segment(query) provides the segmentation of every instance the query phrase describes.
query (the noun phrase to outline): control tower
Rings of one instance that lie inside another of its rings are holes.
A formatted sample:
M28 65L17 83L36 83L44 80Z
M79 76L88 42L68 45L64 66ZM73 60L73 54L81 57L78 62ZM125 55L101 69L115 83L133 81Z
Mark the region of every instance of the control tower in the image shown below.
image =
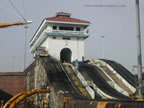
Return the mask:
M35 56L36 52L37 49L41 47L45 48L46 51L52 56L62 61L63 62L71 62L76 60L81 61L83 60L84 56L84 40L89 36L87 27L91 24L90 23L89 21L81 20L76 18L72 18L70 13L61 12L57 12L59 13L56 13L56 16L44 19L34 35L30 42L30 52L34 54L32 55Z

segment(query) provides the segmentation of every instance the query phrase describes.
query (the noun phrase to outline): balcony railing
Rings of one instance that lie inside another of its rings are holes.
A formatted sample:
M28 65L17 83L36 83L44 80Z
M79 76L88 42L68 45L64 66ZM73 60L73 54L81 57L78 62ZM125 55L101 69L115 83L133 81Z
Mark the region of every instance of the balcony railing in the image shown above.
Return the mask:
M76 31L64 30L48 30L47 28L46 32L50 32L59 33L57 32L64 33L70 33L83 34L89 34L87 33L88 29L87 29L84 31Z
M60 35L65 36L75 36L84 37L88 37L88 33L85 31L75 31L61 30L48 30L44 31L48 33L46 34L58 36Z
M74 31L62 30L52 30L52 32L56 32L67 33L77 33L84 34L84 31Z

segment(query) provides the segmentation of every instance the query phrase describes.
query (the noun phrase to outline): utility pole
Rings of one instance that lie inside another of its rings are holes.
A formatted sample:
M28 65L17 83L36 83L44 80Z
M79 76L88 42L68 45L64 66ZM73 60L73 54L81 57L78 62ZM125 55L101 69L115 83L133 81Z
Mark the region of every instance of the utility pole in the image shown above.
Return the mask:
M143 82L142 77L142 63L141 48L141 37L140 22L140 13L139 0L136 0L136 18L137 22L136 26L137 30L137 55L138 69L138 85L139 83L138 88L138 93L140 98L143 98L142 93Z
M27 60L26 55L26 50L27 38L27 30L28 26L23 27L25 28L25 39L24 52L24 71L26 67L26 58Z

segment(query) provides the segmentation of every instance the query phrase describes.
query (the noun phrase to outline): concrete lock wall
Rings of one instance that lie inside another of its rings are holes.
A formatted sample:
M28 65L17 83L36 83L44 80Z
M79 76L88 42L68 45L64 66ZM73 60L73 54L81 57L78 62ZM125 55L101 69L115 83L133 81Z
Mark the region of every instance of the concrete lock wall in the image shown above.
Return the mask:
M29 69L27 71L27 91L30 91L36 89L34 90L41 89L46 89L48 86L47 81L48 83L47 75L43 64L41 60L37 59L30 67L29 65ZM29 101L30 97L34 102L34 104L39 106L43 105L43 100L48 97L48 94L46 93L42 94L39 94L33 95L28 98Z
M48 79L47 72L48 71L53 71L51 70L46 70L46 66L43 62L44 61L41 58L37 59L36 60L32 65L30 65L26 71L27 71L27 91L30 91L34 89L45 89L49 87L50 87L51 92L49 94L47 93L42 93L33 95L27 98L28 101L28 103L31 98L33 100L33 104L37 106L34 106L37 108L38 106L43 108L47 108L49 106L48 104L44 104L44 100L47 99L48 99L48 102L50 102L50 106L53 108L57 106L59 107L57 108L63 108L63 97L64 99L63 95L60 94L62 93L57 93L57 87L52 83L50 84ZM50 69L52 65L49 63L47 66L49 66Z

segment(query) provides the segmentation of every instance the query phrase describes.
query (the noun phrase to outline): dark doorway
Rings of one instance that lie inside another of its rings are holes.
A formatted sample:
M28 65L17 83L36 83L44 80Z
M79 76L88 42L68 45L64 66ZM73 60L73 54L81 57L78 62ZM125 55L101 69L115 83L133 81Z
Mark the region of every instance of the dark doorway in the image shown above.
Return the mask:
M61 50L60 54L60 58L62 62L69 62L70 64L71 60L71 57L72 53L70 49L69 48L65 48Z

